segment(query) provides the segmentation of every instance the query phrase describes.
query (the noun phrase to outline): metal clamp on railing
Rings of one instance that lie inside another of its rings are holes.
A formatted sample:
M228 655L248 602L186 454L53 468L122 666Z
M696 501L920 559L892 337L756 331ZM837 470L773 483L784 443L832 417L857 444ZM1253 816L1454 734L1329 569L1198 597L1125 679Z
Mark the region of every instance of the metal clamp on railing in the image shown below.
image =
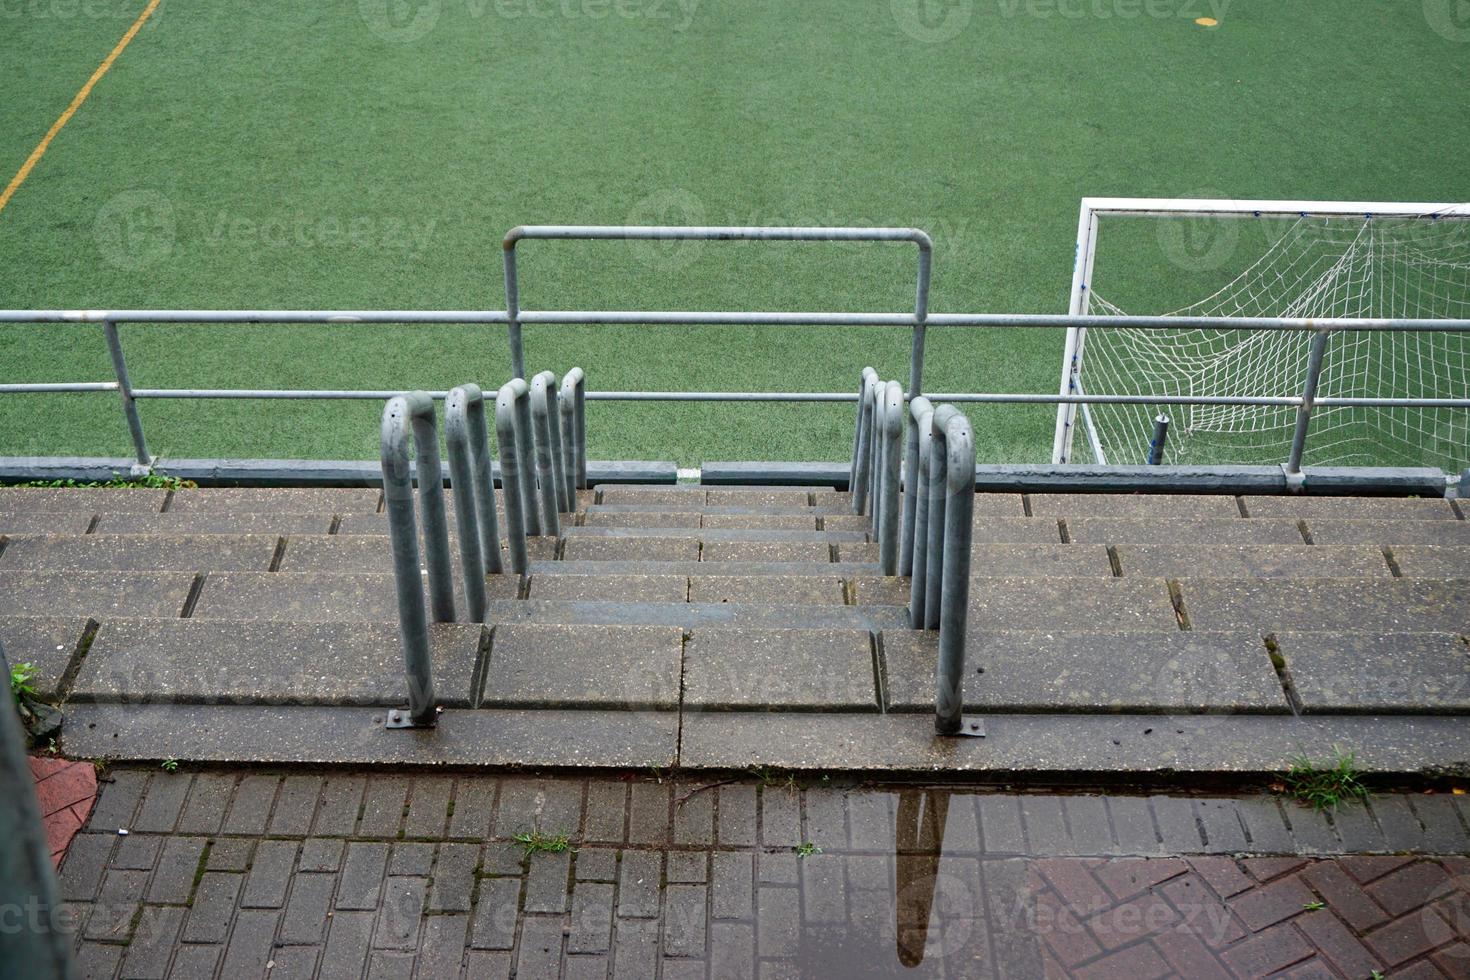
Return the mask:
M966 634L975 485L975 455L973 435L967 418L950 406L935 408L928 399L918 395L910 401L911 433L908 453L914 477L910 491L912 512L906 505L904 534L911 572L910 624L914 629L939 629L939 655L936 667L936 732L941 735L983 736L983 724L962 718Z
M486 607L485 574L503 571L483 394L477 385L467 384L451 390L446 400L446 436L452 489L455 501L461 563L465 581L465 596L472 622L484 622Z
M433 727L437 714L431 670L430 645L420 566L419 531L414 509L413 478L409 462L409 439L414 445L433 620L451 623L455 618L452 575L434 403L424 391L389 398L382 415L380 448L385 506L388 518L396 586L400 636L408 682L409 708L390 710L386 728Z
M524 575L528 569L527 534L540 535L540 526L536 503L529 434L529 388L523 379L517 377L500 388L496 402L496 428L500 457L502 492L505 507L508 543L512 571Z

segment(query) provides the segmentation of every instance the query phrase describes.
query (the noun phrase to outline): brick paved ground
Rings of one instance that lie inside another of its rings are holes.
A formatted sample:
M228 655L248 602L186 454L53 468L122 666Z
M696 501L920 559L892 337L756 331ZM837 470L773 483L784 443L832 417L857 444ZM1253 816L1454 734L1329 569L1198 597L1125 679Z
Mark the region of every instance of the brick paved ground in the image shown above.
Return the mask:
M1156 977L1171 976L1470 977L1470 811L1463 796L1385 796L1328 818L1264 797L1229 799L982 794L929 789L882 791L815 785L665 783L644 780L353 773L178 772L123 769L112 772L86 828L73 842L60 875L85 976L162 977L715 977ZM532 829L570 836L574 851L525 855L511 837Z

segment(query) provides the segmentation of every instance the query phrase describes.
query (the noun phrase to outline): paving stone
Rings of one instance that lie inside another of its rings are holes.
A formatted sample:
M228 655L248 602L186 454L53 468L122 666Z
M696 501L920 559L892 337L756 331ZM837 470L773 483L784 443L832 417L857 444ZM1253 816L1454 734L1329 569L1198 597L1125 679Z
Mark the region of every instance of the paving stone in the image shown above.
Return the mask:
M99 799L93 809L88 825L90 829L110 831L129 828L150 775L146 771L122 769L112 771L98 779Z
M1391 574L1380 550L1368 546L1294 545L1172 545L1128 544L1115 548L1124 575L1141 575L1166 578L1179 578L1198 573L1203 568L1218 577L1265 578L1344 577L1385 578Z
M1274 635L1304 712L1358 711L1470 712L1470 648L1459 635L1446 633L1281 632Z
M122 571L151 572L161 570L224 571L269 571L280 539L273 535L173 534L123 535L96 533L85 535L32 535L11 537L0 557L0 568L43 570L49 572L90 571Z
M1038 711L1258 711L1284 713L1290 710L1261 637L1247 633L1183 632L1176 630L1151 632L970 632L967 638L967 671L962 684L967 707ZM938 654L937 631L884 631L881 636L890 711L934 711L934 675Z
M1063 801L1075 853L1092 856L1118 854L1118 846L1114 842L1105 798L1101 796L1079 795L1064 797Z
M800 823L800 795L794 788L788 789L776 786L766 786L761 790L760 799L761 842L768 847L795 847L802 843Z
M174 618L180 615L195 580L192 572L159 572L137 573L112 571L60 572L20 570L0 571L0 616L36 616L51 617L88 616L101 620L118 617Z
M972 548L971 577L1006 576L1065 577L1111 577L1113 572L1106 548L1101 545L1077 544L1045 544L976 543Z
M500 802L495 821L495 837L506 840L523 831L536 830L548 834L575 835L581 824L582 788L580 783L548 778L519 778L505 780L502 784Z
M756 959L755 936L753 926L747 923L717 922L710 925L710 975L731 980L753 980Z
M302 775L288 775L284 779L274 808L269 826L269 833L278 836L304 836L309 832L318 799L321 794L323 781L320 776Z
M199 945L181 945L175 955L170 977L182 980L210 980L214 975L221 950L219 946Z
M863 631L701 629L694 630L684 649L684 704L695 708L710 709L762 708L769 710L877 710L870 636Z
M162 980L167 974L167 967L180 931L186 910L178 907L166 908L147 906L143 909L133 941L128 945L122 975L140 980Z
M338 912L331 918L327 942L322 955L322 977L360 980L370 947L376 913L370 911Z
M498 781L493 778L481 776L466 776L457 779L447 835L451 838L465 838L482 839L489 835L495 799L498 791Z
M512 956L507 952L487 951L471 949L465 953L465 976L490 980L510 980L513 964Z
M345 849L345 842L339 839L319 838L309 838L303 842L299 866L301 872L335 872L339 870Z
M181 513L172 512L162 513L105 513L100 516L93 534L246 535L328 535L337 517L330 512L314 513L284 513L189 511Z
M659 914L662 885L662 856L660 852L630 851L623 852L619 870L617 915L621 917L653 917Z
M1163 844L1166 853L1191 854L1203 852L1203 844L1195 815L1188 799L1168 796L1152 796L1150 800Z
M159 512L168 494L166 490L130 488L32 488L0 487L0 512L13 513L39 512L44 513L68 512L89 514L131 512Z
M1369 799L1365 805L1372 811L1385 836L1390 851L1405 852L1422 850L1425 843L1424 830L1416 815L1403 798L1386 796L1378 799Z
M524 907L527 912L564 912L567 908L567 894L571 853L563 852L558 854L539 852L531 854L529 859Z
M238 777L232 773L200 773L195 777L178 824L178 830L182 833L190 832L208 834L219 832Z
M1312 518L1304 522L1313 542L1320 545L1345 544L1358 544L1397 549L1401 546L1430 545L1470 545L1470 522L1448 523L1442 520L1382 519L1342 520L1330 518Z
M241 907L255 907L278 908L283 904L299 847L298 842L282 840L262 840L258 846L240 901Z
M738 784L722 786L718 789L717 804L718 819L717 840L721 845L751 847L758 842L758 796L754 786Z
M611 947L613 920L614 887L610 884L579 882L576 886L572 899L571 922L567 945L567 953L608 953Z
M408 951L417 948L421 927L422 913L428 880L421 877L400 877L388 876L386 880L374 935L374 948Z
M752 915L753 891L753 855L747 852L715 851L712 855L711 898L714 918L735 919L750 919Z
M1295 853L1295 846L1278 801L1269 795L1237 799L1237 809L1250 839L1250 849L1256 853Z
M586 822L583 831L584 840L620 842L624 839L628 787L625 783L594 780L588 783L586 799Z
M661 783L641 782L632 784L628 823L628 839L630 843L651 844L665 844L669 841L670 826L671 787Z
M609 882L616 881L617 851L609 847L584 847L578 849L575 856L575 878L579 881L596 881Z
M1298 854L1331 854L1340 853L1343 849L1326 813L1304 806L1284 807L1296 842Z
M1332 823L1340 838L1346 851L1351 852L1383 851L1387 848L1386 841L1371 812L1365 805L1339 806L1332 814Z
M663 952L665 956L678 957L699 957L705 955L707 926L706 913L707 885L669 884L667 892L664 926Z
M1180 581L1185 607L1194 630L1249 629L1266 631L1320 630L1396 632L1423 631L1466 632L1470 624L1470 580L1420 580L1402 579L1365 581L1328 579L1290 580L1213 579L1199 578Z
M113 833L82 833L75 836L68 848L60 869L59 880L59 895L63 901L90 901L95 897L117 838Z
M253 703L276 704L309 703L397 706L404 698L404 676L397 627L384 623L213 622L204 620L144 620L110 619L101 626L73 687L79 700L174 702L225 704ZM433 624L430 629L432 667L441 704L468 707L471 679L482 637L479 624Z
M676 796L674 807L673 840L675 844L688 845L712 845L714 841L714 794L706 788L692 795L684 794Z
M811 531L817 529L817 517L803 514L748 514L742 515L707 513L702 515L702 521L700 525L703 529L751 529L774 530L798 530ZM844 530L843 528L833 527L826 530Z
M800 863L795 852L795 846L769 847L757 854L757 879L760 884L798 885L800 878Z
M226 938L235 907L235 901L240 889L244 875L214 872L206 872L200 879L183 934L184 942L221 942Z
M19 617L0 617L0 644L10 665L29 664L34 668L30 682L38 699L50 701L58 698L63 679L92 623L86 617L70 617L60 618L23 616Z
M315 834L327 836L347 836L353 833L357 824L359 807L363 798L366 781L365 777L342 774L331 774L326 779L321 801L318 808L314 830Z
M348 845L337 893L336 905L337 909L368 910L377 908L389 852L387 844L352 842Z
M1303 871L1302 875L1312 889L1324 899L1335 917L1339 917L1357 932L1361 933L1387 920L1390 916L1334 861L1314 862Z
M1122 545L1191 545L1211 548L1224 545L1300 545L1304 543L1298 522L1293 519L1256 518L1245 520L1232 516L1226 517L1186 519L1098 518L1067 518L1065 522L1068 538L1072 543Z
M283 944L316 944L321 942L324 929L333 920L329 917L336 881L332 874L297 874L292 880L290 897L285 909L280 938Z
M1470 836L1457 813L1453 797L1444 795L1421 796L1406 799L1425 830L1425 843L1427 852L1442 854L1470 854Z
M423 937L417 967L420 977L458 977L464 956L470 919L467 914L429 916L424 921Z
M549 574L531 576L527 597L534 599L571 601L592 600L630 602L683 602L687 599L688 579L681 575L586 575Z
M1456 516L1446 499L1355 496L1323 496L1296 495L1292 496L1248 496L1243 498L1250 517L1280 517L1314 519L1420 519L1454 520Z
M92 525L96 515L86 511L58 512L19 510L6 510L0 505L0 535L37 534L85 534Z
M765 628L769 629L794 628L882 629L907 627L907 611L901 606L857 608L840 604L841 582L831 581L833 604L783 604L734 600L726 602L668 603L562 602L534 600L492 603L487 615L487 624L521 623L573 625L674 626L689 629L706 626ZM730 579L733 591L742 589L738 579Z
M1403 575L1407 577L1430 578L1470 578L1470 545L1423 545L1419 546L1396 546L1392 548L1392 557Z
M812 604L844 604L843 585L841 578L778 576L745 577L741 576L700 575L690 578L689 602L694 603L731 603Z
M1195 812L1199 822L1203 826L1207 849L1212 853L1240 853L1247 850L1247 842L1242 824L1233 799L1196 799Z
M151 834L132 834L120 841L110 863L111 868L134 870L151 870L158 858L164 837Z
M1127 855L1153 855L1163 853L1155 825L1151 807L1147 798L1134 796L1109 796L1106 801L1121 853Z
M1194 519L1205 518L1238 518L1239 512L1234 496L1223 495L1082 493L1040 493L1028 495L1030 516L1067 519L1103 517L1120 518Z
M441 838L444 834L453 787L453 780L449 777L417 776L414 781L409 801L409 809L405 819L404 834L410 838Z
M514 946L515 932L521 883L519 878L485 879L481 885L479 898L475 907L471 933L471 945L478 948L511 950Z
M266 973L266 965L271 959L273 939L280 916L280 910L242 909L237 916L225 952L222 974L229 976L260 975Z
M673 709L679 704L680 666L684 632L676 627L580 627L508 624L495 627L481 702L483 706L590 707L653 709Z
M169 832L175 828L185 799L189 792L192 776L186 773L161 772L154 774L148 785L146 794L130 829L136 832Z
M709 858L708 851L669 851L667 861L667 879L670 883L689 884L705 884L708 880L708 871L707 866Z
M398 776L369 780L362 803L358 834L365 837L398 837L410 785L409 778Z
M207 869L211 871L235 871L242 872L248 870L256 842L253 838L218 838L212 840L206 862Z
M798 950L800 931L800 893L797 889L765 886L760 888L757 903L757 952L762 957L782 957L793 956Z

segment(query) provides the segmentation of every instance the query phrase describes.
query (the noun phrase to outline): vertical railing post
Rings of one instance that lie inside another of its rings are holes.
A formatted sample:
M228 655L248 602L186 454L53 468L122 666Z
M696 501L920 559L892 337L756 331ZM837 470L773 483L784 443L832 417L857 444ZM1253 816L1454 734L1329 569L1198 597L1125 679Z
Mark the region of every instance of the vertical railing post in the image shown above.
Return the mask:
M556 374L548 370L537 376L545 379L545 391L546 405L549 422L547 433L549 437L553 482L558 512L566 512L571 509L569 505L569 476L566 471L561 434L561 418Z
M482 558L487 574L499 574L504 570L500 550L500 535L495 504L493 466L489 447L488 424L484 394L477 385L465 385L465 389L471 396L468 401L468 426Z
M1171 420L1169 415L1161 413L1154 419L1154 431L1150 442L1147 460L1147 465L1161 465L1164 459L1168 432Z
M559 536L559 492L557 474L559 467L554 447L550 392L554 376L548 371L535 375L531 385L531 413L534 425L534 452L537 478L542 506L542 533L549 536Z
M948 511L945 503L948 481L948 455L947 433L949 422L959 414L952 406L943 405L931 413L931 440L928 497L928 521L923 625L926 630L939 628L945 550L948 543L947 531Z
M919 232L916 241L919 250L915 313L915 322L912 336L909 387L909 397L922 394L925 343L932 269L932 242L927 234Z
M849 487L853 513L860 515L866 513L866 507L869 479L871 428L870 402L872 394L869 377L876 378L876 372L870 367L865 367L861 374L857 414L857 424L854 441L854 455Z
M901 545L898 574L908 576L914 574L915 531L919 498L916 488L920 481L920 430L918 422L921 416L932 409L928 400L919 394L911 398L907 410L901 413L906 424L904 437L905 457L902 477L904 485Z
M881 517L879 528L880 574L887 576L897 576L899 569L900 533L900 469L901 465L904 403L902 386L896 381L889 381L885 387L882 405L882 437L884 446L881 500L879 506Z
M521 324L519 320L519 303L515 240L511 235L507 235L503 243L503 256L504 278L508 323L508 336L511 355L512 377L525 378L525 371Z
M913 541L909 612L910 628L922 630L926 628L925 604L928 561L928 543L929 525L932 521L930 506L930 461L933 443L932 428L932 411L927 400L921 398L923 409L913 427L917 438L918 448L917 479L909 491L917 498L912 534Z
M537 500L537 485L535 467L535 435L531 409L530 386L518 375L510 384L518 385L514 399L514 430L517 454L521 462L520 475L527 535L540 536L542 527Z
M1312 338L1301 406L1299 406L1289 458L1285 468L1288 475L1293 476L1300 474L1308 435L1309 426L1323 370L1327 345L1330 337L1330 331L1318 330Z
M452 388L446 399L446 440L452 493L455 500L459 550L464 581L466 603L471 621L484 623L486 608L485 571L483 545L481 540L472 454L468 401L480 397L479 389L471 385Z
M866 492L866 512L870 519L870 528L876 533L879 529L880 510L878 502L883 443L881 414L884 395L884 386L875 371L869 378L868 416L869 446L867 465L868 469L868 478Z
M502 387L497 394L495 420L500 459L501 478L511 565L513 572L523 575L528 572L528 559L526 518L536 507L534 497L527 498L525 491L524 470L532 464L521 452L517 408L526 400L527 386L523 379L517 378Z
M569 513L577 510L576 491L582 487L585 464L585 428L584 415L585 375L581 368L575 366L563 378L559 403L561 418L564 470L569 498L566 509Z
M27 751L25 730L10 696L0 708L0 837L0 909L5 910L5 974L30 980L62 980L74 976L71 959L73 932L65 927L48 839L42 819ZM0 647L0 669L10 678L10 664Z
M957 413L948 421L946 433L947 464L945 538L938 663L936 674L936 732L941 735L982 735L978 725L967 725L962 717L966 638L972 539L972 523L975 488L975 456L973 435L967 420Z
M410 433L415 450L433 614L436 621L454 620L453 592L443 497L443 479L438 449L433 400L426 393L416 392L388 399L383 413L380 440L383 487L394 566L400 633L409 690L409 706L406 718L400 711L390 712L387 727L430 727L437 721L428 632L420 566L419 533L414 510L413 477L409 462Z
M132 440L137 463L136 469L145 472L151 470L153 458L149 452L140 416L137 408L123 351L115 323L110 320L103 320L103 329L120 395L126 420Z

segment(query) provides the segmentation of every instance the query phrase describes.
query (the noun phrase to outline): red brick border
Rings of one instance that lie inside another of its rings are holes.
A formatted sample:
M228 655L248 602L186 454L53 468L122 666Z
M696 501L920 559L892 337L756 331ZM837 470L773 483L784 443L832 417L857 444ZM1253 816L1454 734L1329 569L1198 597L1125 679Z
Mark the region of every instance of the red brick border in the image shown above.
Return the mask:
M41 813L54 865L59 866L73 837L84 825L92 810L98 795L96 771L92 763L33 755L29 760Z

